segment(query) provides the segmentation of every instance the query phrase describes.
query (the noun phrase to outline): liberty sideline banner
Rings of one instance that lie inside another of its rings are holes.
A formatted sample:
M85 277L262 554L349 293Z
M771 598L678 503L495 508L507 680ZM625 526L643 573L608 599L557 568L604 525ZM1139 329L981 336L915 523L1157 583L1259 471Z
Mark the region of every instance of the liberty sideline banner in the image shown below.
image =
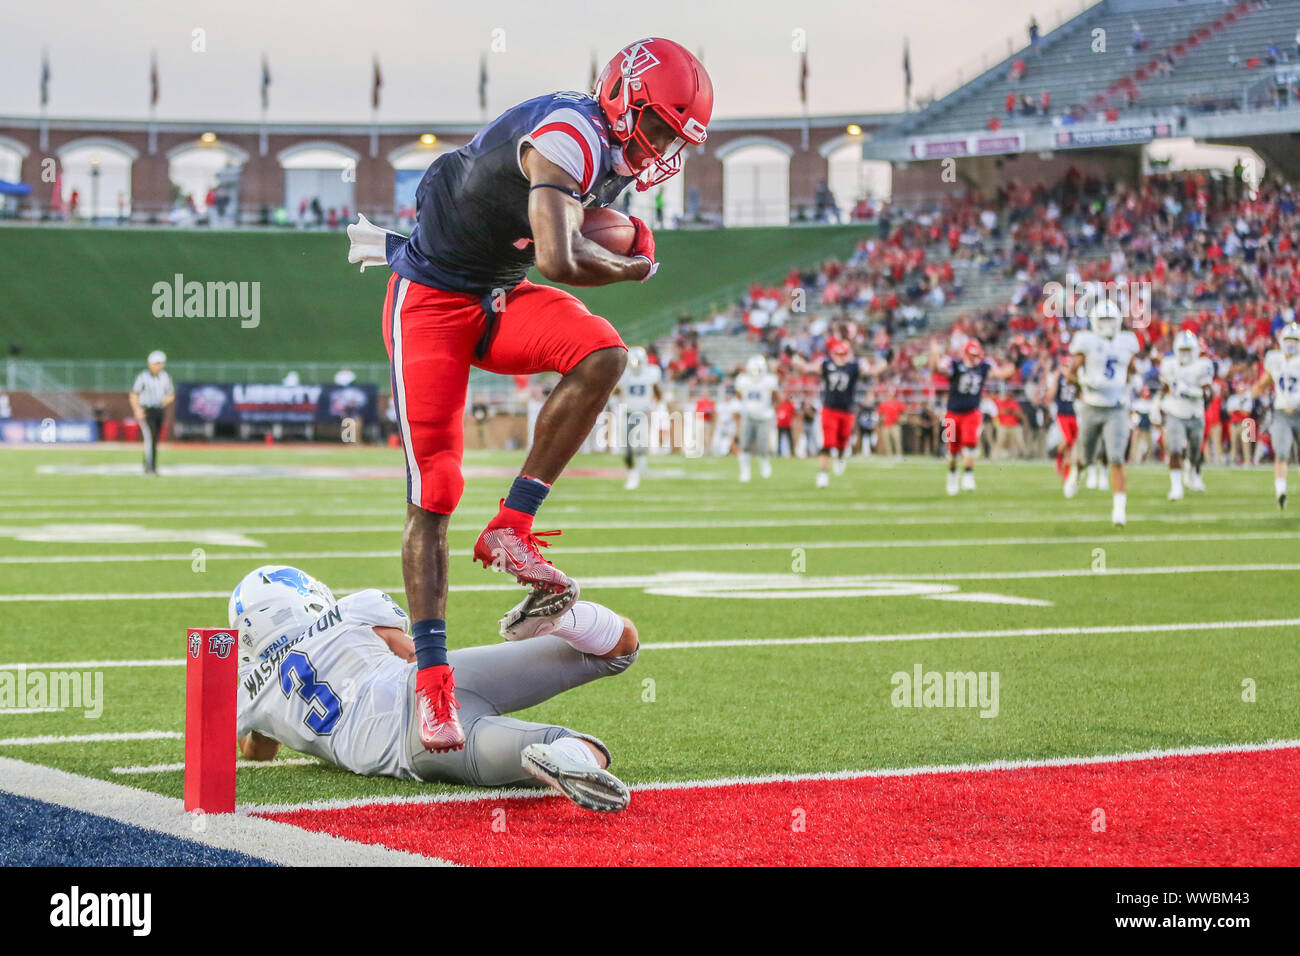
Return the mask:
M378 389L374 384L331 385L231 384L182 382L178 385L175 414L177 421L188 424L308 423L321 424L337 424L347 418L356 419L366 424L378 423Z

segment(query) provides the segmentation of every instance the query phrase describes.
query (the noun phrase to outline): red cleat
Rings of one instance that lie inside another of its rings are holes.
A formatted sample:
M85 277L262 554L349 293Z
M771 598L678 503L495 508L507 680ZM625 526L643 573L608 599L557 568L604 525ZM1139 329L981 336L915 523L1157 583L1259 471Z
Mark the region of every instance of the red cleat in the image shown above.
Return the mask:
M454 696L455 684L452 668L446 664L420 670L417 675L416 702L419 740L429 752L440 753L461 750L466 744L466 735L455 711L461 706Z
M503 506L500 515L482 532L475 545L473 559L482 563L487 568L513 574L520 584L556 593L568 591L570 581L567 575L541 556L540 547L549 546L543 537L558 535L561 531L534 532L528 522L528 517ZM516 519L517 523L505 524L512 519Z

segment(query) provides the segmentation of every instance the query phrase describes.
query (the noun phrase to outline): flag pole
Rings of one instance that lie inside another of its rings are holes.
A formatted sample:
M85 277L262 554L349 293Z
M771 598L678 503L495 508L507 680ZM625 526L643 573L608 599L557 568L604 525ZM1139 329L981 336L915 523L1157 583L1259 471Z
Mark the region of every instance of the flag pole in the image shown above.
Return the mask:
M150 106L148 138L148 150L150 155L156 154L157 148L156 107L159 95L156 50L151 56L150 81Z
M40 143L40 149L44 152L49 150L48 103L48 92L50 75L48 49L44 49L42 55L42 66L40 90L40 99L41 111L39 137Z

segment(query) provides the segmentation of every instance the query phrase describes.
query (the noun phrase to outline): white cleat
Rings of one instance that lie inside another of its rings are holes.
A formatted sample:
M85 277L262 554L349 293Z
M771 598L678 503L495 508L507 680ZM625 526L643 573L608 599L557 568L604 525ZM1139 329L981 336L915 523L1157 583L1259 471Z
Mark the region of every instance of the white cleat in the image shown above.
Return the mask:
M840 458L834 460L832 465L833 473L837 476L841 476L845 474L847 463L846 459Z
M946 485L946 491L949 496L956 496L959 492L959 477L956 472L950 471L947 476Z
M558 594L544 589L534 589L518 604L499 620L499 635L509 641L520 641L551 633L565 613L570 610L579 597L580 589L576 581L569 578L569 587L563 592Z
M625 490L635 490L639 488L640 480L640 473L636 470L632 470L628 475L624 486Z
M1097 490L1109 490L1110 488L1108 473L1105 470L1099 473L1097 484Z
M738 480L742 483L747 483L751 481L751 472L747 469L741 472Z
M1098 487L1098 481L1096 473L1093 471L1089 470L1086 476L1085 484L1085 488L1089 490L1096 490Z
M1188 485L1191 491L1204 492L1207 490L1202 477L1200 473L1193 472L1190 477Z
M1184 491L1180 488L1171 488L1167 496L1167 500L1172 501L1179 501L1184 499Z
M1112 521L1115 526L1122 529L1126 523L1126 506L1118 502L1114 504L1112 511Z
M760 477L764 479L770 478L772 474L772 470L770 460L766 459L760 459L759 468Z
M607 770L594 767L576 761L546 744L536 743L526 746L521 752L521 766L532 776L550 786L582 808L597 812L615 813L625 809L630 801L630 791L624 783Z
M1072 470L1067 476L1063 486L1063 494L1066 499L1072 499L1077 496L1079 489L1079 485L1077 473Z
M816 482L815 486L818 488L824 488L829 486L830 480L829 473L822 471L818 471L816 478Z
M973 472L963 472L960 482L960 490L971 491L977 490Z

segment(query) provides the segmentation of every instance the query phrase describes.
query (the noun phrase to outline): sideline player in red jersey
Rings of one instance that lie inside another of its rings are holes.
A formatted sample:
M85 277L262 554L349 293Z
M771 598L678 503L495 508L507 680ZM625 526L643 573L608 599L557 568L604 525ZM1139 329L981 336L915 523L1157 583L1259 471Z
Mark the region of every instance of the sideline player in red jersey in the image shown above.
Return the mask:
M553 484L589 433L625 369L626 347L613 327L565 290L530 283L524 276L533 264L550 281L583 287L650 278L656 271L654 235L639 219L630 255L617 255L582 237L584 207L610 205L629 184L645 190L679 172L684 145L704 143L713 105L712 83L699 60L675 41L652 38L629 44L607 64L592 93L548 93L511 108L482 129L469 144L436 159L417 187L417 223L409 238L379 229L364 220L350 227L350 261L392 268L382 322L407 470L407 512L401 561L418 660L419 740L434 753L461 748L465 740L447 657L445 625L449 518L461 497L464 405L470 366L510 375L554 371L564 376L540 410L532 446L499 511L475 543L474 559L509 572L534 591L508 617L540 609L551 615L577 598L578 585L542 557L532 520Z
M948 475L946 485L947 494L953 496L964 490L974 491L976 487L973 471L982 422L981 399L987 379L1006 380L1015 375L1016 369L1012 364L997 367L986 358L979 340L970 339L963 346L960 357L945 356L938 341L932 341L929 359L930 369L948 378L947 410L944 417L943 434L949 453ZM957 470L959 456L962 460L963 472L959 479Z

